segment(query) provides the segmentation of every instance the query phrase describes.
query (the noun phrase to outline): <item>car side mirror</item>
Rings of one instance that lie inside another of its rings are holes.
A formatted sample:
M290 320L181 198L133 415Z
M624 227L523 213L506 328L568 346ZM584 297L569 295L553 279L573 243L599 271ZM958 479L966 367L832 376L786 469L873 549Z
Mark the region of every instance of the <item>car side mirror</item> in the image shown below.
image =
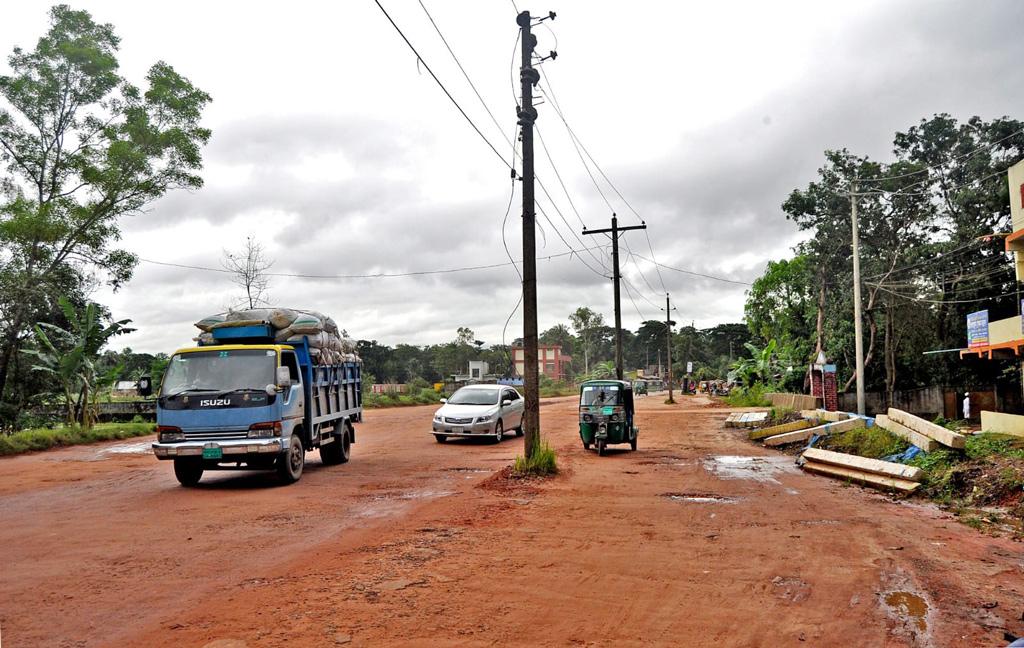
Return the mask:
M285 387L291 384L290 372L288 366L281 366L276 368L276 382L279 387Z
M152 393L152 384L150 376L142 376L139 380L137 384L137 391L141 396L146 397L150 396Z
M503 398L501 402L501 406L512 404L513 400L509 398Z

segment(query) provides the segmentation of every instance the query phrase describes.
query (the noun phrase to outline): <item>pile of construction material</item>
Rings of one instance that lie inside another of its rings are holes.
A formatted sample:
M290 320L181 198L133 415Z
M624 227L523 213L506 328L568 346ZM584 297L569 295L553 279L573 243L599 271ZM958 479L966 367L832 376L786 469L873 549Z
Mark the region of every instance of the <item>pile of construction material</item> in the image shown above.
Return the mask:
M901 410L890 408L887 415L880 415L875 418L876 424L927 452L937 449L940 445L956 449L964 449L966 442L965 436L930 421L910 414Z
M752 430L747 434L751 440L760 440L767 446L776 447L801 442L836 433L876 425L906 440L924 452L931 452L943 446L956 449L963 449L967 440L964 436L939 425L901 410L890 408L887 414L871 418L849 413L820 410L802 410L800 420ZM809 443L797 462L807 471L883 489L909 493L919 488L922 474L921 469L903 464L814 448Z
M922 477L922 469L907 465L814 448L809 448L802 453L799 463L804 470L815 473L858 483L863 485L909 493L919 488Z
M332 318L316 311L286 308L256 309L234 310L206 317L195 324L202 332L195 340L201 344L215 344L213 331L218 329L245 326L268 325L274 332L275 342L282 344L308 342L314 364L337 364L341 362L356 362L360 360L356 352L356 342L340 329Z
M763 411L759 412L738 412L730 414L725 421L725 427L749 428L758 427L767 420L768 412Z
M869 423L869 419L846 413L821 410L807 410L801 412L801 420L753 430L748 435L751 440L762 440L764 445L772 447L781 446L806 441L815 436L821 436L864 427Z

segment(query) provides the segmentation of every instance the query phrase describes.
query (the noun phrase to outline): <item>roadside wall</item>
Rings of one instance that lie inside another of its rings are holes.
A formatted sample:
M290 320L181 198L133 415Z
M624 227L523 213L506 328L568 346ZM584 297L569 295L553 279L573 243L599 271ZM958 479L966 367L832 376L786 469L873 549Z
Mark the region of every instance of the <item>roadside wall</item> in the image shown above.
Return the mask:
M783 407L795 410L803 410L818 409L821 403L821 399L817 397L808 395L791 393L769 393L765 395L771 403L773 407Z

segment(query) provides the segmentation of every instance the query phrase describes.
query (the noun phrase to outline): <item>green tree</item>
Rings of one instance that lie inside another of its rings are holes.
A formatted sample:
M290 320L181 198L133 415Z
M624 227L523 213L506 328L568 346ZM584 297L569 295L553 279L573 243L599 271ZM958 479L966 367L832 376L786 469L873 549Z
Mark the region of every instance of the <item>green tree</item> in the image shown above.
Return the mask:
M50 28L30 52L16 47L8 59L11 75L0 75L0 207L0 396L6 399L12 362L34 324L58 295L79 291L95 270L107 276L115 289L130 278L137 257L114 246L120 236L118 218L141 212L146 205L175 187L200 187L201 149L211 132L199 125L200 113L211 98L162 61L149 68L144 91L120 76L116 57L119 41L111 25L95 23L88 13L59 5L50 10Z
M570 314L569 319L579 341L579 349L583 352L584 372L590 374L590 361L599 335L599 331L604 325L603 316L588 307L579 307L574 313Z
M69 425L78 424L89 429L96 419L97 398L101 390L114 382L124 367L120 364L104 370L100 362L102 349L111 338L134 330L126 326L131 320L122 320L103 325L101 308L96 303L88 303L80 314L67 299L61 298L60 304L70 325L68 330L46 322L35 326L35 339L37 347L28 351L37 361L33 368L50 376L56 383L54 392L62 397L66 410L66 418Z

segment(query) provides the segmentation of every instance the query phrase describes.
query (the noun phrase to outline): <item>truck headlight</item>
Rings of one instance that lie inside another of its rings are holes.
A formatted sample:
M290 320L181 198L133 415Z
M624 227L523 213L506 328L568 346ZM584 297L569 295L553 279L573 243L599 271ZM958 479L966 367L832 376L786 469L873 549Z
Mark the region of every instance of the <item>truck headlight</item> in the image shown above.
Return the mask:
M281 435L281 421L274 421L272 422L267 422L255 423L250 426L248 433L248 438L269 438L276 437Z
M173 426L158 426L157 431L158 441L162 443L185 441L185 435L179 427Z

